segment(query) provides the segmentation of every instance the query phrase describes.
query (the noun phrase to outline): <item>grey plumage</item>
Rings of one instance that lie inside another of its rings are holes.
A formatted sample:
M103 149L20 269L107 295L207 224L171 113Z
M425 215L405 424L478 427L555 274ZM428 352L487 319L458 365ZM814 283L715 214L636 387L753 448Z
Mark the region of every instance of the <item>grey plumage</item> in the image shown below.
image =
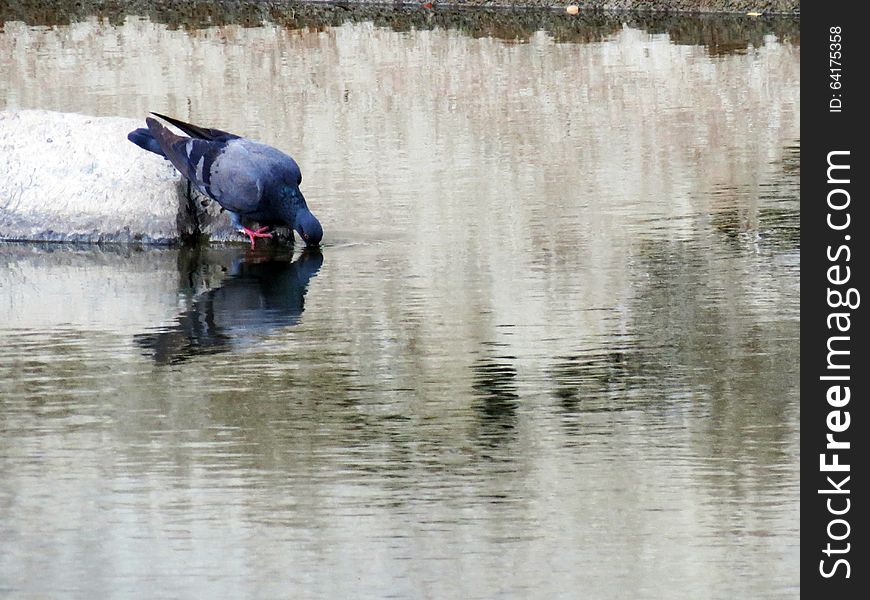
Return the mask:
M256 237L271 237L265 230L277 226L288 226L294 229L308 245L319 245L323 234L321 225L311 212L299 188L303 177L298 165L293 158L277 149L218 129L201 127L159 114L152 113L182 130L187 136L177 135L153 118L146 118L147 128L136 129L128 135L128 139L144 149L167 158L199 191L213 199L229 212L235 227L250 238L252 246ZM262 227L257 230L248 229L245 222L258 222Z

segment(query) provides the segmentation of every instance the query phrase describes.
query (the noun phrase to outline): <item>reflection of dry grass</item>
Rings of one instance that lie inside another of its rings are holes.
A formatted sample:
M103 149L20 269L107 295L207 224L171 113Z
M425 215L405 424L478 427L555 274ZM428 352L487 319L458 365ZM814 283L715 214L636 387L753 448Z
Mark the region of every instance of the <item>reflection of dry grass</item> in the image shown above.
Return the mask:
M763 45L763 36L771 34L796 44L800 41L798 18L750 19L740 16L695 16L654 13L607 13L600 11L582 11L577 17L567 18L560 12L535 9L442 9L427 12L414 7L374 5L348 5L302 4L285 1L262 3L251 0L229 2L217 0L166 0L157 4L144 0L84 1L72 3L55 0L21 0L17 2L0 4L0 24L6 21L22 21L30 25L59 26L96 16L118 26L128 16L146 16L154 22L189 30L225 25L256 27L265 22L278 24L290 30L324 31L326 27L366 21L397 31L455 29L475 38L490 37L507 41L527 41L536 31L546 31L557 42L587 43L600 41L622 28L624 23L651 33L667 33L675 44L704 45L714 55L728 54Z
M764 45L764 36L773 35L780 41L800 45L799 20L786 18L776 19L746 19L741 16L711 15L688 16L684 15L635 15L625 21L629 26L641 29L651 34L666 33L674 44L704 46L711 55L718 56L744 52L750 47L760 47Z

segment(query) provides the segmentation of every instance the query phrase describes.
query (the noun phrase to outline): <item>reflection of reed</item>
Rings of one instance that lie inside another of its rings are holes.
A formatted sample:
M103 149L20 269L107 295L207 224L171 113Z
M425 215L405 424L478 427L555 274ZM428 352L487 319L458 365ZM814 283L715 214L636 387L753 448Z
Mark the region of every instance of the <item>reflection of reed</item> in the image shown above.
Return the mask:
M228 25L256 27L265 22L277 24L287 29L321 29L349 23L372 22L377 26L399 31L442 29L458 30L474 38L487 37L511 41L526 41L538 31L546 31L558 42L587 43L600 41L623 27L624 23L652 33L668 33L674 43L705 46L715 55L744 51L750 46L758 47L764 44L764 36L770 34L799 43L799 19L750 20L734 17L703 17L680 15L640 14L628 15L587 10L574 18L566 19L561 13L545 10L440 9L434 12L405 7L300 4L287 0L267 3L254 0L227 2L216 0L164 0L158 4L133 1L114 3L89 0L72 3L59 0L19 0L0 4L0 26L5 21L22 21L30 25L54 26L65 25L93 16L104 18L112 25L121 25L127 16L146 16L153 22L166 24L171 28L197 29Z
M792 209L761 213L761 231L776 224L791 223L782 233L763 235L751 250L722 251L722 240L736 247L737 241L726 228L727 217L720 217L710 238L681 241L657 240L642 244L638 267L649 276L640 281L631 308L631 328L647 364L667 386L658 396L670 402L683 400L691 410L703 410L713 448L741 464L790 464L792 460L786 441L789 429L781 425L798 422L800 344L795 343L799 338L799 239L789 232L797 229L799 210L795 196ZM740 494L742 474L729 471L725 478L734 480L721 488ZM776 478L788 478L787 472L779 471ZM758 482L769 486L772 480Z
M500 442L503 437L516 427L516 412L519 400L516 383L517 373L512 363L515 357L505 356L501 357L484 357L477 360L471 367L473 374L472 387L476 400L473 406L479 421L480 428L478 434L479 439L492 443Z
M554 395L558 398L563 410L568 413L621 411L627 409L627 392L648 388L661 379L666 368L654 359L655 348L640 348L636 343L630 346L584 351L571 355L556 358L555 363L549 370Z

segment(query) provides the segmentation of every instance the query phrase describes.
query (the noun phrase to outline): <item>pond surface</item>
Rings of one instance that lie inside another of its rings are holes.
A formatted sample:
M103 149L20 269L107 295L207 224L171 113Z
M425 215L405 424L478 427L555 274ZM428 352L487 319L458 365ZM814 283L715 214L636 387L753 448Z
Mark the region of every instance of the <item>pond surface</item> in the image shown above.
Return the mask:
M568 23L551 14L512 21L503 13L468 13L404 16L410 25L371 18L181 26L158 15L77 16L57 23L6 18L0 37L0 109L36 108L142 118L149 109L248 135L292 152L304 171L303 193L327 230L322 254L269 246L163 249L9 244L0 251L0 596L30 597L293 597L790 598L799 593L799 37L784 22L682 19L657 25L614 16Z

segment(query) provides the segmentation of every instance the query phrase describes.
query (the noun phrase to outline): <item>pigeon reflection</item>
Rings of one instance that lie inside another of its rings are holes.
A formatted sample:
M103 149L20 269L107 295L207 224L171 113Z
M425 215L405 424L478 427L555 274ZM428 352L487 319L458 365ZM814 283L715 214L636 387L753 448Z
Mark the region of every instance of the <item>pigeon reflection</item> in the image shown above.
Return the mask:
M295 260L291 261L289 256L281 257L249 254L237 258L229 270L229 276L217 287L197 295L190 309L179 314L174 323L155 332L135 335L135 343L147 351L157 364L175 364L199 355L206 355L230 351L252 344L276 329L298 324L304 309L304 299L310 279L318 273L324 260L321 252L315 248L308 248Z

